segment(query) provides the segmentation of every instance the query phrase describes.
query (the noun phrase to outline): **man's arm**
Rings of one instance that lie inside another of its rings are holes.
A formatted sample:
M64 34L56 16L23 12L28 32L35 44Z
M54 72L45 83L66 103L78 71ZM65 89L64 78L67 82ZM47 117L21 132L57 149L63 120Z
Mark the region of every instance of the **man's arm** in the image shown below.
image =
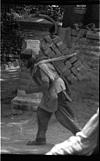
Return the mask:
M29 93L42 92L43 92L49 89L49 77L40 69L41 78L38 78L37 76L37 81L40 83L34 83L34 86L33 84L29 84L28 87L27 89L26 87L26 93L28 94ZM35 82L36 82L36 81L35 80Z

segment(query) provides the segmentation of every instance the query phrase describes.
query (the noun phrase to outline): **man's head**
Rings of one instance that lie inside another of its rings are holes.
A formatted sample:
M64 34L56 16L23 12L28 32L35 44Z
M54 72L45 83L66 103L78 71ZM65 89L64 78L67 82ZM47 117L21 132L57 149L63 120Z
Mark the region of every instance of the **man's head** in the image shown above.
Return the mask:
M37 57L37 54L31 49L26 49L23 51L22 52L20 57L26 67L29 68L31 67L33 61L35 61Z

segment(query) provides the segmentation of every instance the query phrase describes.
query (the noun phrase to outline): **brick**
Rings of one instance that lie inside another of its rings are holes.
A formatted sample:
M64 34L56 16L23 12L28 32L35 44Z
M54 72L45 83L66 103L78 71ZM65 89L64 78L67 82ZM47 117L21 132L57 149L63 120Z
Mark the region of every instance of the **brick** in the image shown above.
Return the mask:
M49 52L50 58L55 58L56 56L55 52L52 50L51 50L50 54Z
M78 80L80 80L80 81L84 79L84 77L80 72L77 76Z
M65 68L63 71L64 76L66 77L70 75L71 73L71 71L70 70Z
M78 79L72 74L67 77L68 81L71 81L69 82L73 83Z
M73 63L77 61L77 58L78 57L74 56L68 60L71 62L69 63Z
M46 50L45 49L45 54L50 57L50 58L55 57L55 53L49 48Z
M68 53L68 51L69 50L66 49L62 50L62 54L65 55L69 54Z
M72 67L71 70L74 74L75 75L77 76L78 74L78 72L76 68L74 67Z
M57 61L53 63L56 65L62 72L62 70L65 66L63 62L64 61Z
M86 69L82 64L80 66L76 67L76 68L78 72L83 71L87 70Z
M79 67L83 64L80 63L82 62L78 60L79 61L76 61L73 65L73 66L78 67Z
M61 38L58 36L56 36L53 40L54 43L57 43L61 41Z
M51 47L53 51L54 51L57 56L61 56L62 54L58 49L54 43L52 43Z
M63 44L63 43L64 42L60 41L55 44L59 47Z
M47 50L48 46L46 42L45 44L44 40L41 44L41 48L44 50Z
M86 69L83 65L79 72L81 75L85 76L87 74L88 70L86 70Z
M44 37L45 41L48 43L52 43L52 40L50 36L48 35Z
M62 56L62 54L59 49L58 50L55 46L55 51L57 56Z
M95 32L92 31L88 31L86 35L86 36L88 39L92 39L99 40L100 36L100 32L93 33Z
M71 82L73 83L78 80L76 76L72 74L72 77Z
M52 50L48 47L45 51L45 54L48 55L49 55L49 54L51 51Z
M66 68L68 68L68 69L72 67L72 64L68 61L65 62Z
M71 74L66 78L71 81L72 77L72 74Z
M62 50L66 50L67 48L65 44L63 43L64 44L60 45L60 49Z
M62 52L62 51L67 49L66 45L61 41L58 43L57 44L58 49L59 47L60 52Z

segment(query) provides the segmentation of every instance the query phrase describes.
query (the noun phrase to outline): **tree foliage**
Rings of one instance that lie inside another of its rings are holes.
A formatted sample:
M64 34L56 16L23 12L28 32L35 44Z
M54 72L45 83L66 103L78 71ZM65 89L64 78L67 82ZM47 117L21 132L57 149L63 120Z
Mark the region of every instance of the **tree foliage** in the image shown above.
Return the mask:
M9 61L14 61L12 60L20 55L22 43L23 37L21 36L20 27L17 21L15 21L14 14L17 15L22 16L26 14L32 16L32 14L37 13L44 14L49 16L55 20L56 21L61 21L62 19L63 11L62 7L54 5L24 5L24 4L21 6L15 6L15 5L11 7L12 6L8 6L8 8L2 8L1 23L1 60L2 62Z

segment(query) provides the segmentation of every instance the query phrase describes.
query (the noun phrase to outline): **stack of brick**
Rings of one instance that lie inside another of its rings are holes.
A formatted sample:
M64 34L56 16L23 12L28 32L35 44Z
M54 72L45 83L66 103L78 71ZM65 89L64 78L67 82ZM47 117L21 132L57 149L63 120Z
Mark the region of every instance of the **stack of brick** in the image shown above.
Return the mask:
M77 80L81 80L84 79L85 73L86 73L86 69L80 60L77 56L78 55L73 55L75 56L70 57L67 59L57 61L53 62L52 62L55 67L60 75L62 72L62 76L66 78L69 83L73 83ZM48 56L48 58L56 58L63 55L69 55L70 52L68 50L66 46L62 41L59 36L57 36L52 39L51 40L50 36L46 36L42 41L41 44L41 50L42 50L44 55Z

